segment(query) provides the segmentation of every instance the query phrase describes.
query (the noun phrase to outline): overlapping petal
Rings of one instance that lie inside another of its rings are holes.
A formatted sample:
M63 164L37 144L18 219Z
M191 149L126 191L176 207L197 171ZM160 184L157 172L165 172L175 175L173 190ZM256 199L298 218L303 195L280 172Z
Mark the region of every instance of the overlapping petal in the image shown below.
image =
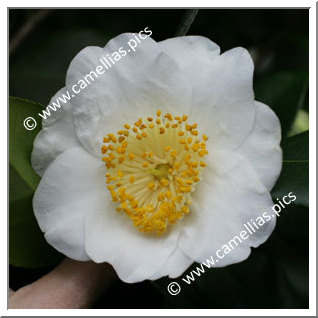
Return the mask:
M75 127L70 102L65 104L61 103L61 108L55 112L51 109L49 110L51 115L42 121L42 126L43 128L35 138L34 145L31 157L32 166L37 173L42 176L47 168L58 155L71 148L77 147L80 145L75 133ZM49 105L54 102L66 92L66 88L61 88L51 99Z
M165 52L177 61L185 73L192 86L192 106L190 114L191 119L199 124L200 131L207 134L210 138L209 143L209 149L235 149L250 133L253 126L255 114L253 86L253 73L254 67L253 62L247 50L242 48L235 48L219 55L219 47L211 41L202 37L181 37L160 42Z
M264 242L270 235L275 225L275 216L270 213L273 204L269 193L255 172L246 159L237 153L233 152L220 151L212 154L209 159L208 166L205 170L203 180L199 183L193 198L193 203L191 209L191 213L185 221L178 245L183 251L187 255L196 261L201 262L215 254L218 249L234 237L239 235L242 230L246 230L244 224L259 217L266 211L272 217L264 225L246 240L242 240L242 244L240 244L228 255L219 261L218 266L223 266L242 261L247 258L250 252L250 247L256 247Z
M97 209L105 208L107 200L106 197L104 172L105 168L101 161L87 153L82 147L76 147L64 152L54 160L44 174L34 196L33 203L34 212L41 229L45 234L46 240L58 250L69 257L78 260L89 260L85 250L85 231L84 222L86 213L91 213Z
M125 123L133 124L139 118L154 116L157 109L167 112L178 114L189 113L191 104L191 87L177 63L165 53L157 43L150 38L143 40L136 49L136 52L128 52L127 43L134 35L127 33L118 36L108 42L105 48L93 47L88 47L78 53L71 63L67 73L66 85L70 90L72 85L96 68L100 64L103 57L107 58L122 47L127 53L102 75L72 100L77 136L86 148L92 153L98 153L102 137L107 133L115 133Z

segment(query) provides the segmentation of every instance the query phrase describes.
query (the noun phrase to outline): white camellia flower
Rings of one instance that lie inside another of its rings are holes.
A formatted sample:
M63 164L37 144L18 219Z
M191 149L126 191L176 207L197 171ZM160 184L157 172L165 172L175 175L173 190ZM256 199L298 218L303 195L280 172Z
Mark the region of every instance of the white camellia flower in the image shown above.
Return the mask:
M123 281L132 283L148 279L154 280L167 275L172 278L179 276L194 262L201 262L244 229L243 224L269 210L273 203L269 192L279 176L282 160L280 144L281 132L279 120L269 107L254 100L253 85L253 62L247 50L238 47L221 54L218 46L207 38L196 36L186 36L156 42L149 37L141 42L134 52L130 52L43 123L43 128L36 138L32 155L33 168L43 177L35 193L33 204L36 217L47 241L59 251L76 260L110 263ZM65 87L53 97L53 101L67 91L71 91L72 85L96 68L101 58L127 45L133 34L122 34L109 41L105 47L87 47L74 57L67 72ZM272 218L249 238L218 262L219 267L245 260L249 255L252 247L257 247L265 241L274 229L276 220Z

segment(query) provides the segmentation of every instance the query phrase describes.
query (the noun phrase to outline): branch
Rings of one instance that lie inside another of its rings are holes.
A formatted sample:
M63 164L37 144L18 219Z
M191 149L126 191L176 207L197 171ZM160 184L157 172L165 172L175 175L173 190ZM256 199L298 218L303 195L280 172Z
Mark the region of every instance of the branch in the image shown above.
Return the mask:
M44 10L40 10L33 14L26 22L17 32L13 37L10 43L9 48L9 53L10 55L14 52L30 33L33 29L54 11L54 10L50 9L46 9Z
M183 16L175 34L175 36L182 36L186 35L190 28L198 12L198 9L188 9L190 10L186 10L185 14Z

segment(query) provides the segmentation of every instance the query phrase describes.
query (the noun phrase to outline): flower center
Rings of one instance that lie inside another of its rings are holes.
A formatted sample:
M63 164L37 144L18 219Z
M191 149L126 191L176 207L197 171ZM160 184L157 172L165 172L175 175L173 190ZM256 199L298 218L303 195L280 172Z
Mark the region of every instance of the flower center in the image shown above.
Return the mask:
M202 171L206 165L202 158L208 154L206 147L207 136L203 135L200 139L196 124L189 124L187 115L173 117L171 114L161 115L161 111L157 111L157 118L141 118L132 126L125 124L122 129L115 134L108 134L104 139L104 144L101 149L107 170L106 177L107 187L110 192L113 201L118 202L117 211L126 213L132 220L135 226L142 232L155 232L160 235L167 230L171 224L175 223L190 212L191 194L200 180Z

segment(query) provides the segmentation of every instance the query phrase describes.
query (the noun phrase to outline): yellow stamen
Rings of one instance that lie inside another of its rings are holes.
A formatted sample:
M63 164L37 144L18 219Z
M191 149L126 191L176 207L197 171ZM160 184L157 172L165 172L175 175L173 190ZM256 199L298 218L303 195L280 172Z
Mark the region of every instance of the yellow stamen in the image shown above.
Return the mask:
M140 118L132 125L127 123L123 124L123 128L118 130L116 134L111 133L104 137L101 147L102 159L107 170L106 177L107 188L110 193L112 200L118 204L116 211L127 214L138 230L142 232L162 234L178 221L190 212L191 196L201 178L201 174L206 166L204 158L208 153L206 142L209 138L205 135L199 136L198 124L189 123L188 115L176 116L169 114L163 114L158 110L155 117L147 116ZM134 133L130 133L130 128Z

